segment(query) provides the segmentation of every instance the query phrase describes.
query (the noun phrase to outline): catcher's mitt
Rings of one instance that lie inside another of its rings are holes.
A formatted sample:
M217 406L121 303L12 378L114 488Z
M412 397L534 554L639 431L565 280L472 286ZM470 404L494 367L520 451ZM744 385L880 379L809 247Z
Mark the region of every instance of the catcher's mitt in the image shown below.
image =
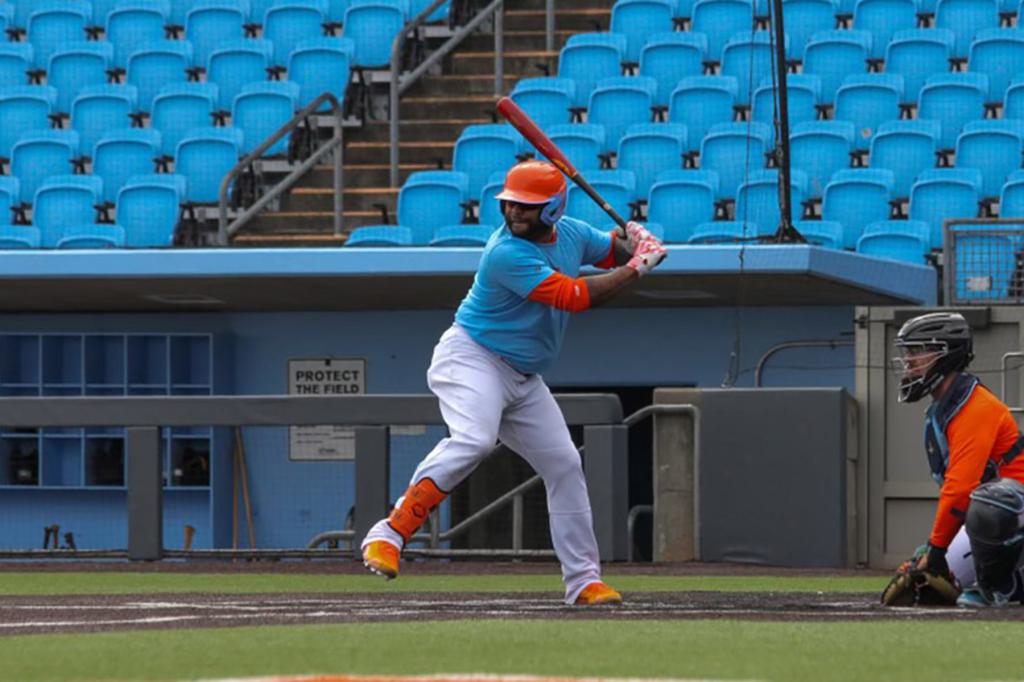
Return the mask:
M935 573L928 570L917 569L915 559L903 563L881 594L881 604L888 606L939 606L954 605L962 589L952 573Z

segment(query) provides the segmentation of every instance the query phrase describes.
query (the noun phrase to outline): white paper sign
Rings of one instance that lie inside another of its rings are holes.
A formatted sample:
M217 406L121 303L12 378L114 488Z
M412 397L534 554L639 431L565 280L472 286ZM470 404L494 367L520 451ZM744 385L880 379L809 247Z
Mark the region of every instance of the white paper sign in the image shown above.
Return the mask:
M364 394L366 389L365 377L366 359L336 358L320 359L293 359L288 361L288 383L290 395L323 396L355 395ZM289 460L352 460L355 455L354 431L350 428L334 425L315 426L292 426L289 430Z

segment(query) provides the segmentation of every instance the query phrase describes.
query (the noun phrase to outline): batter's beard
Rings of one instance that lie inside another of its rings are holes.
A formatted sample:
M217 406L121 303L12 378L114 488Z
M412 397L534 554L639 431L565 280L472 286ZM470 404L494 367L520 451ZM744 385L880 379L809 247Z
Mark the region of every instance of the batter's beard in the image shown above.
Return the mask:
M550 239L552 227L537 220L532 222L525 232L520 232L513 228L510 223L509 228L515 237L535 242L539 242L546 241Z

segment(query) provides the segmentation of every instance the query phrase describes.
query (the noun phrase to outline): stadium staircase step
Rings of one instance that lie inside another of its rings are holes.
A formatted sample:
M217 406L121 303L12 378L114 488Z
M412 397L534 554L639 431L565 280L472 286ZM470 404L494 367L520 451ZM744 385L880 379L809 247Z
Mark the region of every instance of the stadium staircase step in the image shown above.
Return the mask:
M338 238L332 233L333 170L330 165L317 166L307 174L291 192L246 226L233 240L237 246L341 246L350 231L358 226L383 223L381 205L386 207L392 224L396 219L397 188L389 188L389 133L387 121L368 120L362 127L345 129L344 234ZM455 140L466 125L495 121L493 35L480 32L466 39L453 54L442 60L441 72L423 77L403 96L400 106L400 182L416 171L450 167ZM555 52L544 51L544 0L508 0L505 13L504 62L505 93L510 91L518 79L545 75L544 67L553 75L557 66L557 51L573 33L608 30L611 0L556 0ZM431 40L430 48L441 44L442 40Z

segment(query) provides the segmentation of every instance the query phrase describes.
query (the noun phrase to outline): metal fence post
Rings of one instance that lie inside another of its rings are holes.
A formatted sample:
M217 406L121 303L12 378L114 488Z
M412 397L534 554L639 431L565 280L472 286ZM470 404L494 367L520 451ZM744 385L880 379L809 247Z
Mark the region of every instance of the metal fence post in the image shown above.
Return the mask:
M584 426L584 466L591 503L595 532L602 561L626 560L628 555L627 540L628 495L628 427L624 425Z
M375 523L389 512L389 428L385 426L360 426L355 428L355 508L354 515L355 547L359 544Z
M131 427L126 429L127 477L128 554L129 560L161 560L163 555L162 474L160 444L160 430L156 427Z
M504 44L503 46L504 32L503 21L504 7L502 3L495 10L493 29L494 33L495 65L494 63L495 75L495 95L500 97L504 92Z

